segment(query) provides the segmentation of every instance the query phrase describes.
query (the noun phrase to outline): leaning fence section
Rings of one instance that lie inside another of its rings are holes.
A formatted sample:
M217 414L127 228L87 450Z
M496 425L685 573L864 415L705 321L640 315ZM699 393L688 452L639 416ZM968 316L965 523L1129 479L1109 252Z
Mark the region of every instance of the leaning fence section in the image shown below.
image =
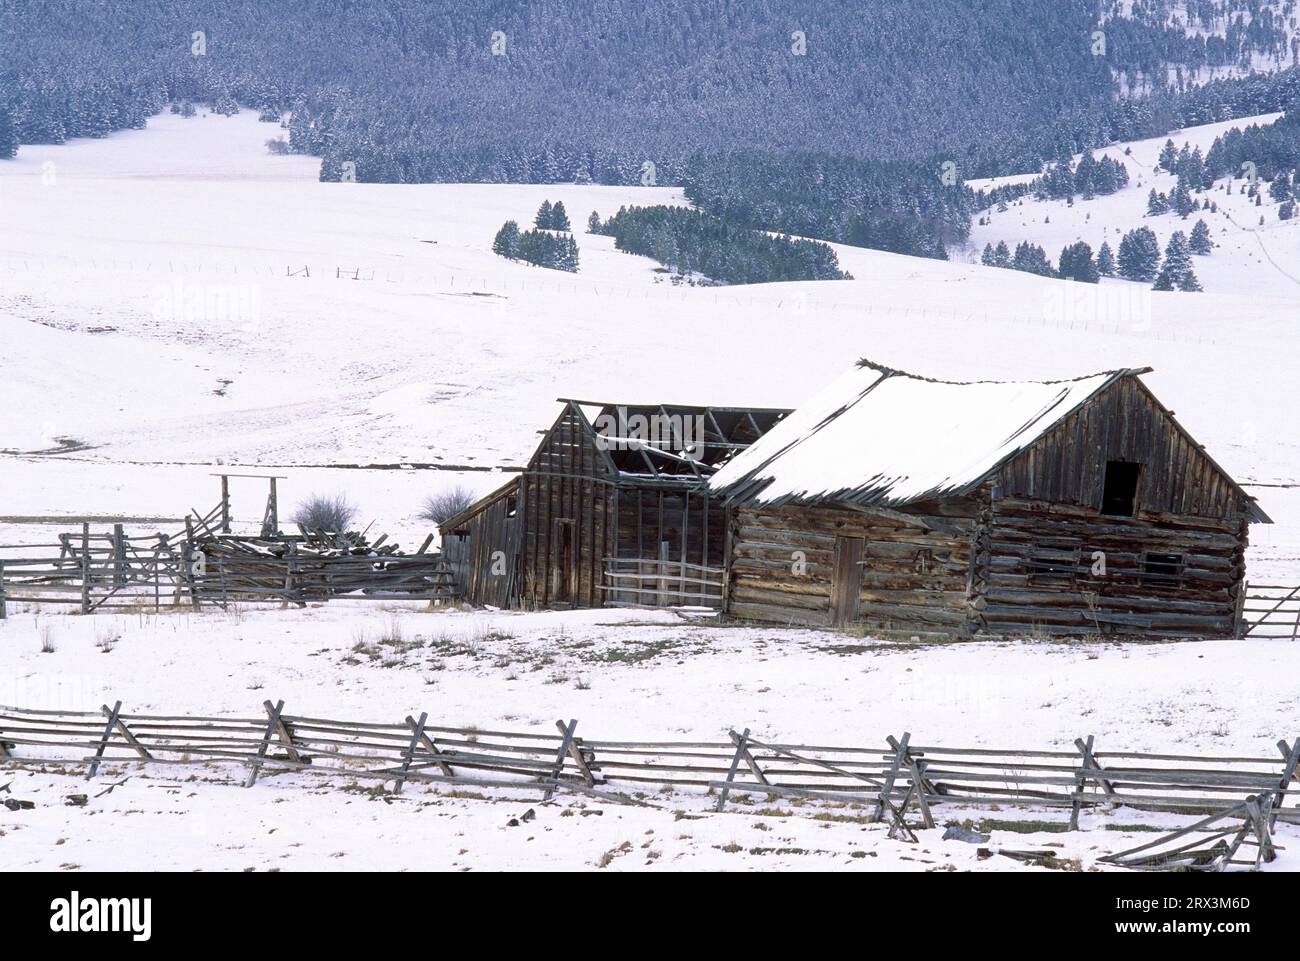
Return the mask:
M143 715L124 712L120 701L95 713L0 708L0 762L84 766L92 778L102 765L228 763L236 765L248 787L270 773L298 772L391 782L396 792L411 781L542 792L546 799L557 793L577 793L624 804L645 805L663 790L711 793L719 811L742 796L832 801L857 805L867 820L888 822L890 836L915 841L915 829L935 826L935 808L994 806L1056 811L1069 830L1078 829L1082 812L1123 808L1210 817L1219 833L1241 833L1237 820L1250 819L1238 843L1196 847L1196 837L1173 853L1201 868L1243 863L1236 855L1243 844L1264 853L1266 837L1279 820L1300 823L1296 778L1300 738L1278 741L1274 756L1208 756L1103 750L1092 736L1081 736L1064 750L957 748L914 743L907 732L859 746L799 745L732 729L725 741L642 741L587 738L576 720L557 721L555 734L438 726L424 713L389 722L367 723L287 713L283 701L265 701L261 715L245 717ZM1156 855L1141 850L1133 866L1151 866Z
M172 534L128 535L120 523L107 532L93 532L87 522L78 533L57 535L48 544L0 545L0 618L6 617L13 604L62 605L87 613L116 608L144 609L226 607L233 603L269 603L284 606L335 599L452 601L455 594L453 575L440 554L427 552L431 537L413 554L401 553L383 537L372 540L353 534L329 534L301 529L298 534L271 533L254 536L223 533L216 512L188 517L184 531Z

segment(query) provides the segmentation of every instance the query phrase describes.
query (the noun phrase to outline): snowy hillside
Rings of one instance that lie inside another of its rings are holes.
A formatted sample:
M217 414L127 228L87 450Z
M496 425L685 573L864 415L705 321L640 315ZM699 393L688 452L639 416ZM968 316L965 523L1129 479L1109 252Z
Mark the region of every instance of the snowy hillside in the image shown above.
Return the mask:
M1258 234L1218 218L1214 256L1196 259L1205 294L1156 294L1120 281L1094 287L1003 270L838 247L841 264L856 280L714 288L674 288L651 261L615 252L610 238L578 233L582 267L576 276L504 261L489 250L494 231L509 217L527 224L543 199L563 200L576 225L593 209L607 216L623 204L682 202L675 189L581 186L319 184L314 160L269 155L262 144L279 129L243 115L154 118L148 130L24 151L18 160L0 164L0 326L5 344L0 399L0 475L4 480L0 516L61 515L80 512L178 516L213 500L209 465L439 464L486 467L520 465L553 415L555 397L794 407L861 356L930 375L959 379L1057 377L1125 366L1153 365L1148 381L1229 471L1247 482L1295 482L1300 446L1277 390L1299 358L1294 331L1300 288L1263 260L1251 268L1251 244L1265 243L1283 264L1300 227L1273 225ZM1134 186L1112 197L1068 207L1026 200L977 230L977 240L1030 237L1053 248L1077 236L1099 244L1115 216L1137 222L1149 184L1171 178L1149 173L1157 143L1133 145ZM316 472L291 477L289 497L341 479L373 516L407 519L434 481L427 472ZM1272 516L1288 517L1287 492L1260 489ZM489 474L464 475L480 491L499 483ZM1176 136L1209 145L1210 129ZM1238 283L1227 267L1239 261L1248 279ZM1158 233L1186 226L1168 214Z
M996 208L983 212L988 223L974 225L968 246L953 255L976 260L985 244L1004 241L1012 248L1022 240L1044 247L1054 262L1064 246L1081 240L1097 251L1105 241L1115 252L1124 233L1142 225L1154 230L1163 251L1170 235L1179 230L1188 235L1198 219L1205 219L1215 246L1212 255L1194 258L1194 269L1206 292L1300 299L1300 220L1279 220L1278 205L1264 190L1261 206L1243 191L1246 180L1222 178L1196 198L1210 200L1218 211L1201 210L1184 219L1174 212L1148 217L1147 200L1151 190L1170 195L1178 183L1175 175L1157 167L1158 154L1167 140L1206 153L1217 137L1229 130L1273 123L1281 114L1271 114L1180 130L1166 137L1113 145L1093 152L1096 158L1109 157L1127 165L1130 184L1113 194L1088 200L1077 197L1072 201L1026 197L1008 204L1004 212ZM1025 182L1026 176L973 181L971 187L987 189L1005 183Z

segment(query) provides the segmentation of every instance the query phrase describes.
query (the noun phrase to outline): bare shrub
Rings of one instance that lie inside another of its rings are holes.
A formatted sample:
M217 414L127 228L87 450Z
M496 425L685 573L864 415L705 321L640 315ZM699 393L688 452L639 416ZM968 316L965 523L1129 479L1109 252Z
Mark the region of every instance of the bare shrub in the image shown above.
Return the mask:
M291 518L292 523L301 525L309 530L330 533L342 533L348 531L358 515L358 509L348 501L344 494L326 495L313 494L297 506Z
M471 490L459 485L445 490L425 498L419 517L439 525L469 507L475 500Z

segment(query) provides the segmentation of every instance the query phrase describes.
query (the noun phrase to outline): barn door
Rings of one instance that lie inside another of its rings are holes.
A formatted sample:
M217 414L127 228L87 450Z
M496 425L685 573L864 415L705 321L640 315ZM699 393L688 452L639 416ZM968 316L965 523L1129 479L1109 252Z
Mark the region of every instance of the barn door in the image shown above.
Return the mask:
M863 578L861 565L864 549L864 539L853 537L837 537L836 541L830 605L831 623L833 627L841 627L857 619Z
M572 603L576 592L576 563L573 538L574 524L573 520L555 520L555 555L553 568L555 579L553 594L556 603Z

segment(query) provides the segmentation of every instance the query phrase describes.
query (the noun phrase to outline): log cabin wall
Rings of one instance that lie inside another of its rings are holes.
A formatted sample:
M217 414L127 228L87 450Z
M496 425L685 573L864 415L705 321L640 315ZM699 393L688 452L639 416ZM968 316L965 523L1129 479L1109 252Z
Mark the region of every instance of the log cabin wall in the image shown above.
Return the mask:
M727 592L729 613L740 618L813 626L837 626L854 623L881 630L963 631L972 618L967 601L971 562L970 547L980 505L975 498L958 498L950 502L913 505L907 513L891 511L886 515L829 506L767 508L738 506L733 518Z
M1128 377L1093 398L1001 468L993 485L984 490L991 508L977 553L981 570L987 571L986 595L973 599L982 627L992 632L1097 633L1138 633L1168 636L1233 636L1239 597L1243 589L1250 503L1136 377ZM1108 463L1136 465L1137 480L1129 517L1103 512Z
M442 554L453 571L457 593L473 604L507 608L517 604L520 584L519 557L520 530L519 501L519 481L514 481L490 495L475 506L473 513L463 516L447 526L447 533L442 536Z
M1136 518L1107 517L1092 508L1013 498L995 498L979 565L987 571L983 595L977 602L981 629L994 633L1037 633L1140 634L1156 636L1232 636L1236 632L1237 600L1244 581L1247 526L1243 519L1217 521L1201 517L1145 513Z

